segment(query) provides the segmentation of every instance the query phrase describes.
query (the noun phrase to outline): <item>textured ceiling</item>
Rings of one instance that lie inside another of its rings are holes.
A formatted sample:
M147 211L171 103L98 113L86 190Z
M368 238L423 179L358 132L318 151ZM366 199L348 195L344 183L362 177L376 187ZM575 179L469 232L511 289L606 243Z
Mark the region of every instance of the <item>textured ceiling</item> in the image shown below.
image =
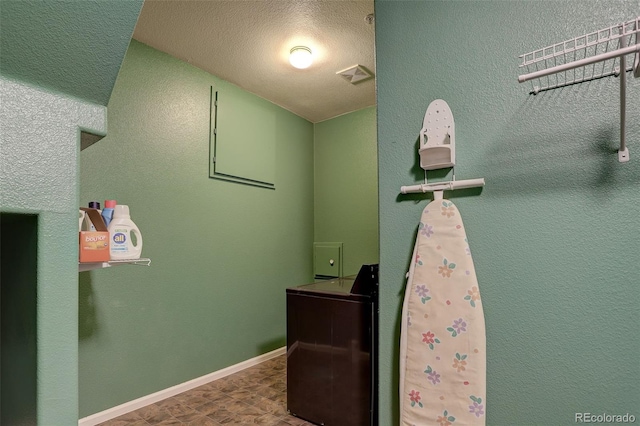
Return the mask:
M291 111L313 122L318 122L349 112L375 105L375 79L370 79L353 85L335 73L358 64L375 74L374 51L374 24L367 23L365 17L374 11L373 0L351 1L322 0L208 1L179 0L146 0L134 32L135 39L218 76ZM313 50L314 62L307 70L294 69L287 60L291 47L303 44Z

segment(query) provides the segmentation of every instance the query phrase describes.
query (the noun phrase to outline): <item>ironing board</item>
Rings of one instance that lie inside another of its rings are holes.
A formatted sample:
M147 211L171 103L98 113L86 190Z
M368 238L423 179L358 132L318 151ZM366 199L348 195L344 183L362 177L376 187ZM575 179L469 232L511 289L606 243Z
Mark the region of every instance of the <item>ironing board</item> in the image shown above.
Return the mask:
M486 397L486 340L483 310L475 271L463 223L458 210L452 202L441 198L430 202L422 212L403 303L400 350L400 425L405 426L431 426L485 425Z

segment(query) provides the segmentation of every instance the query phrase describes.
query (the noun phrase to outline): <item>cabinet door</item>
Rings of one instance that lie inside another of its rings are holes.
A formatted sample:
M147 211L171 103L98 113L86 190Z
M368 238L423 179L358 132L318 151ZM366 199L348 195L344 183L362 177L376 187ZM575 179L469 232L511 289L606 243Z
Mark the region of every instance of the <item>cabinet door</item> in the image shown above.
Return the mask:
M372 344L371 333L372 305L368 303L343 300L332 304L332 394L332 425L357 426L370 425L372 393Z
M331 424L332 400L332 335L331 300L325 298L296 294L288 294L287 300L287 409L294 415L313 422L327 425Z
M287 408L293 414L304 419L327 426L363 426L371 424L372 380L372 304L358 301L298 294L287 294Z
M314 242L313 246L314 264L314 278L343 277L342 262L342 257L343 243L339 242Z

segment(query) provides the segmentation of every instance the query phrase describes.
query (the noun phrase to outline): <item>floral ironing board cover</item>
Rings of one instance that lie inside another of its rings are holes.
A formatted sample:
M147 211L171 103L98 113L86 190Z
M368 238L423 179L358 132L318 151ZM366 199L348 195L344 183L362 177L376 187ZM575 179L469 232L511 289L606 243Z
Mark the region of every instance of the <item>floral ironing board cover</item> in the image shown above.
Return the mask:
M484 425L486 408L486 341L484 317L476 275L463 223L458 210L452 202L442 199L431 201L423 211L419 227L403 303L400 354L400 425L405 426L431 426Z

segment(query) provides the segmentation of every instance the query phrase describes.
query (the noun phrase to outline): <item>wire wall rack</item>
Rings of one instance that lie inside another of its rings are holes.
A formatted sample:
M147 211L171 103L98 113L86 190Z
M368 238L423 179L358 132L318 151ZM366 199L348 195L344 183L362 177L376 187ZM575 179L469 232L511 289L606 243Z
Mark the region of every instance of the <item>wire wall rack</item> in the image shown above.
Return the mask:
M638 71L637 62L640 49L640 16L634 20L619 24L542 48L519 56L521 62L519 68L525 72L518 77L519 83L531 81L531 94L536 94L543 91L614 75L619 76L621 68L620 59L629 64L624 66L625 71ZM625 61L623 57L636 53L635 64L633 58L629 61Z
M632 20L615 25L520 55L520 67L519 83L531 81L531 94L537 94L544 91L611 76L620 77L620 111L621 115L619 161L626 162L629 158L625 140L626 94L626 72L633 72L634 77L640 77L640 16Z

